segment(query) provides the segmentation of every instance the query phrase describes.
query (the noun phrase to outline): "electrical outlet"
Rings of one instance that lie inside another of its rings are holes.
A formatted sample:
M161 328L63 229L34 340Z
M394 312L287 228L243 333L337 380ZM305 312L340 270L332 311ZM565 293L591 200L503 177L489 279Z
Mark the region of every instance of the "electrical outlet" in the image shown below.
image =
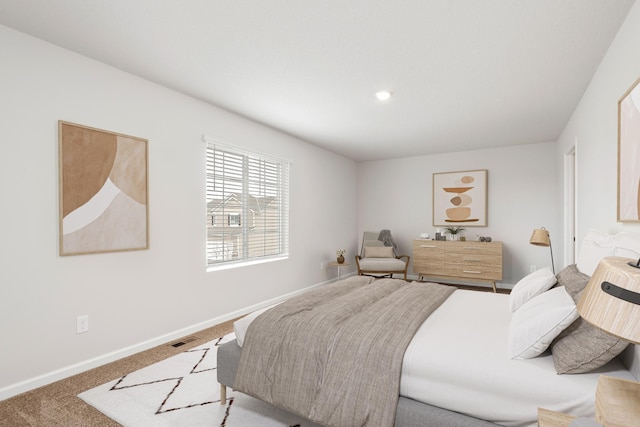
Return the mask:
M78 316L77 319L77 328L76 333L79 334L83 333L88 332L89 328L89 322L88 315L84 315L82 316Z
M536 265L530 265L530 273L532 273L536 271L537 271L537 269Z

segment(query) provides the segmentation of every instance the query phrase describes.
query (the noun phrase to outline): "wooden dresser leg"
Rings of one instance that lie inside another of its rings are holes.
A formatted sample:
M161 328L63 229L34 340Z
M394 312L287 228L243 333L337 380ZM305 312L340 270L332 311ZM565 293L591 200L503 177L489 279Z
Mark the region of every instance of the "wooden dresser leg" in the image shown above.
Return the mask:
M495 281L490 282L492 283L493 292L496 293L497 293L497 289L496 286Z
M226 403L226 386L222 384L220 384L220 403L221 405L225 405Z

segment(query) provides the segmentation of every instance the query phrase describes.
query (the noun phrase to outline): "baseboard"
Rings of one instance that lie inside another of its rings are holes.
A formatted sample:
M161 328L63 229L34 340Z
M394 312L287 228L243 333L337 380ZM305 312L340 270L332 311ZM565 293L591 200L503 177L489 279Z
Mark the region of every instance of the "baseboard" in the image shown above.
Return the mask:
M337 280L333 279L299 290L228 313L157 337L131 346L124 348L41 375L0 389L0 401L4 400L17 395L52 383L129 356L195 333L202 330L245 315L253 311L272 305Z

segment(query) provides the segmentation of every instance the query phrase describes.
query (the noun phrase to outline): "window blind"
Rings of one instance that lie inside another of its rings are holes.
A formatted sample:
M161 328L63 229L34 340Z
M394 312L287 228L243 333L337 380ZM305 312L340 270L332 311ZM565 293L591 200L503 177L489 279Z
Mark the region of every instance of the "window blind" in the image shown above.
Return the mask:
M207 266L241 264L247 262L260 260L264 261L288 256L289 165L287 161L263 156L220 144L206 139L206 194L207 216L207 243L206 254Z

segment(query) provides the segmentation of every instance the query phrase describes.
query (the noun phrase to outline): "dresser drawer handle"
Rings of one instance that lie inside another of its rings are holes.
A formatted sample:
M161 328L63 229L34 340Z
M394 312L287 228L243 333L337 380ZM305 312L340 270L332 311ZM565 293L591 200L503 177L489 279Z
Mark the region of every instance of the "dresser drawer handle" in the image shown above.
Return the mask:
M463 258L463 261L478 262L482 262L482 259L472 258Z
M420 245L421 248L435 248L438 246L434 245Z
M475 250L483 250L484 248L479 247L475 246L473 247L464 247L464 249Z
M482 274L482 271L477 271L467 270L463 270L464 273L477 274Z

